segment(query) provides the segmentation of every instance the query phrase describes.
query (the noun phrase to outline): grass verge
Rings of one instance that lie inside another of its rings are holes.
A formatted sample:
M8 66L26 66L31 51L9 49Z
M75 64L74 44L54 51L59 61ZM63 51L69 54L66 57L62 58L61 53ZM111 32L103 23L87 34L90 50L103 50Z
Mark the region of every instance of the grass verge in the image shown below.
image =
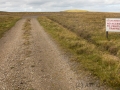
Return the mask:
M4 33L5 32L15 25L16 21L17 21L21 18L20 17L14 16L0 16L0 39L3 35Z
M74 33L69 30L65 28L59 24L45 17L39 17L38 19L40 23L51 36L59 42L62 47L63 47L75 56L74 60L79 63L83 65L81 66L86 70L90 71L93 75L97 76L101 82L106 84L110 86L115 89L120 89L120 62L118 58L108 53L100 51L94 44L90 43L86 40L80 37Z

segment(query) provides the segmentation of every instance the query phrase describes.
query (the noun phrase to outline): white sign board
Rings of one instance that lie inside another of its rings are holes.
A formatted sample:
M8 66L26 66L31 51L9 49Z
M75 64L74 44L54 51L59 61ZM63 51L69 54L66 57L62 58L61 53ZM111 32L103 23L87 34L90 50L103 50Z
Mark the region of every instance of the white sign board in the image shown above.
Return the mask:
M120 32L120 18L106 18L106 31L116 32Z

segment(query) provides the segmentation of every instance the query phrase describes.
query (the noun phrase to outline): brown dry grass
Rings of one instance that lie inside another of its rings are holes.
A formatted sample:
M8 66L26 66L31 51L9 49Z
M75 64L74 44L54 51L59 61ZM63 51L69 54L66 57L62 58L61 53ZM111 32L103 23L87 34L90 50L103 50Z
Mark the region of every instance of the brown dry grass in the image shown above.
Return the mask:
M0 39L2 37L4 33L12 27L13 27L16 22L17 21L21 18L20 17L12 16L0 16Z
M27 19L23 27L24 32L23 33L23 37L24 41L23 45L25 46L25 53L26 57L29 57L31 53L31 50L29 50L30 41L31 29L31 20L29 19Z
M88 71L92 72L92 74L98 77L101 81L101 82L113 87L114 88L120 88L120 62L118 57L110 53L106 50L100 50L100 46L102 47L101 45L99 46L96 44L90 41L89 40L79 36L76 33L69 31L69 29L64 28L65 26L61 24L61 25L52 21L51 20L44 17L40 17L39 20L39 21L44 27L47 31L49 33L61 44L61 46L65 48L75 56L74 61L78 62L81 66L82 63L84 69ZM67 19L64 18L64 21L66 24ZM107 39L103 39L105 40L109 42ZM55 18L53 16L49 16L51 17ZM90 36L92 37L91 33ZM55 17L56 19L57 17L57 16ZM64 15L62 16L64 17ZM60 18L59 20L61 20ZM93 32L92 30L91 32ZM79 69L81 69L80 67ZM59 19L59 16L58 17ZM88 32L89 34L89 31Z
M86 40L90 43L92 43L99 48L99 50L108 52L109 53L118 57L119 57L120 53L119 55L120 49L120 45L119 41L120 39L120 35L119 35L120 33L109 33L109 39L106 39L105 32L105 19L108 18L120 18L120 14L118 13L92 13L88 12L86 13L65 13L60 15L56 14L49 16L47 17L50 19L60 24L64 27L74 32L79 36Z

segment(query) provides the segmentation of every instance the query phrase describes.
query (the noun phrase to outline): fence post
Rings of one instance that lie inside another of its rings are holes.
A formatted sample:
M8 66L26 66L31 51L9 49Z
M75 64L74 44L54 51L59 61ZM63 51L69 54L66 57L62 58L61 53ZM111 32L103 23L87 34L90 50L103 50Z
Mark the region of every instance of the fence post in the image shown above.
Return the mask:
M108 40L108 31L106 31L106 37Z

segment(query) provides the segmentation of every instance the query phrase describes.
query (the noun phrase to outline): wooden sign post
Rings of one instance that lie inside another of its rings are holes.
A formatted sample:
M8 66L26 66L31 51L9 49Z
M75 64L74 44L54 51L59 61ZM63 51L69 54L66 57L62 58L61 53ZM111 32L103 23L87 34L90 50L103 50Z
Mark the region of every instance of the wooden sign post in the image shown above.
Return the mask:
M106 37L108 40L108 31L106 31Z

